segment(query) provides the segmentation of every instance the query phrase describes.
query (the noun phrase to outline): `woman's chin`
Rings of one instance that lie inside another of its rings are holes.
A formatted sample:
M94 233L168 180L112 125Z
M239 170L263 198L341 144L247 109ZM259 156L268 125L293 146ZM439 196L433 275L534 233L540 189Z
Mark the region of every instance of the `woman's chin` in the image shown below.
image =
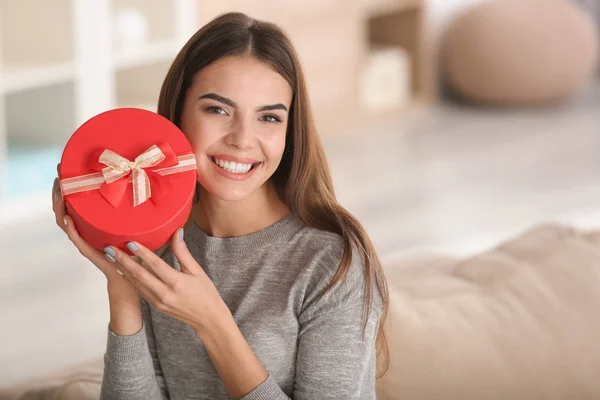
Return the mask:
M204 189L205 194L215 199L231 202L237 202L242 201L246 199L254 192L254 188L250 188L242 187L232 188L231 185L224 185L217 183L212 182L209 184L201 184Z
M226 191L219 193L219 192L212 194L214 197L219 199L220 200L230 202L238 202L242 201L246 199L250 196L250 193L239 193L225 192Z
M223 201L234 202L243 201L262 188L265 185L261 184L257 185L258 182L262 181L261 176L264 171L260 170L254 171L259 174L252 175L252 179L229 179L232 177L223 176L210 170L208 171L200 171L199 181L205 192L212 197Z

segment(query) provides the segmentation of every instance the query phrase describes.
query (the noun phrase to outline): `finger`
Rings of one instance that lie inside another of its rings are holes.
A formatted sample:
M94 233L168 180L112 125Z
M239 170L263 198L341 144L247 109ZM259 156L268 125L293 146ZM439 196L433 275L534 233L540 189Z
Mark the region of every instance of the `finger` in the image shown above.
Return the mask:
M153 252L139 243L135 242L129 242L127 245L128 249L135 255L139 257L152 273L153 273L165 284L171 287L179 280L179 273L176 271L163 260Z
M105 253L110 255L119 265L121 271L129 281L141 290L147 290L155 296L160 298L165 293L169 291L169 289L165 283L158 277L149 271L143 266L123 251L114 246L109 246L105 249Z
M59 179L57 177L54 181L52 197L53 197L53 210L55 214L55 219L58 226L66 233L69 240L73 243L80 253L94 264L100 271L104 273L107 278L112 277L118 273L109 261L105 259L103 253L94 248L81 238L71 218L66 215L66 211L60 189ZM57 169L61 165L57 164Z
M172 237L172 247L173 253L177 259L183 271L189 274L194 275L203 275L204 273L203 269L199 265L189 251L186 244L184 240L184 229L180 228Z
M112 263L111 263L105 258L104 253L96 249L80 237L79 233L74 225L73 221L69 216L65 216L63 224L64 225L64 229L69 239L75 246L83 256L90 260L95 265L108 277L114 277L114 275L118 273Z
M55 178L53 183L52 192L52 209L54 210L55 205L57 201L56 190L58 182L58 178Z
M132 285L142 297L146 299L149 303L153 305L157 308L156 304L158 304L158 299L154 293L146 286L142 284L134 279L129 271L120 264L109 254L105 252L105 256L111 265L111 268L121 276L117 279L124 279Z
M115 259L120 258L115 250L112 246L108 246L105 250L104 255L105 259L109 262L110 266L109 267L118 273L122 278L126 280L134 286L142 296L151 302L156 299L156 296L149 290L147 286L143 285L134 278L131 273L129 269L126 268Z
M58 163L57 166L57 176L54 181L53 188L53 203L54 205L58 199L62 200L62 195L60 185L60 177L59 179L60 173L59 169L60 167L60 163Z
M55 215L55 219L57 224L61 229L65 230L65 224L64 219L66 212L58 184L58 180L56 180L53 188L52 195L53 210Z

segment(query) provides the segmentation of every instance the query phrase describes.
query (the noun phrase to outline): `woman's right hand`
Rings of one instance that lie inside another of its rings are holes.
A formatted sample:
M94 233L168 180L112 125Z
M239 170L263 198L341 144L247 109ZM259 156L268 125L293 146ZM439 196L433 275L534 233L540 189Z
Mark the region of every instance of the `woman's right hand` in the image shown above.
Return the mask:
M117 335L128 335L137 332L141 327L141 311L140 298L137 289L126 280L118 271L118 265L111 262L105 258L105 253L96 249L81 238L71 218L67 215L57 178L54 182L52 193L52 202L56 223L65 233L81 254L94 264L106 276L111 316L111 328Z

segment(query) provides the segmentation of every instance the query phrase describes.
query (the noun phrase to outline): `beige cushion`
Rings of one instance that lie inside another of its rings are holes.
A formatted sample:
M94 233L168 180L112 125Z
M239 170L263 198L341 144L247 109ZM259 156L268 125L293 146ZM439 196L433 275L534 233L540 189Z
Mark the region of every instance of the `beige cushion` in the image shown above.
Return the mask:
M102 357L62 371L58 371L52 374L21 384L0 392L0 400L98 400L100 395L100 390L103 371L103 362Z
M398 267L391 282L391 307L388 327L392 350L391 368L382 382L378 399L447 400L510 400L524 399L531 400L600 399L600 239L566 228L552 225L539 227L499 247L467 260L451 263L429 263L408 268Z
M468 100L488 104L514 105L541 104L564 99L571 95L587 80L593 76L598 58L598 46L597 29L592 19L581 9L568 0L493 0L484 2L470 9L451 23L443 40L442 53L444 75L450 88L458 95Z

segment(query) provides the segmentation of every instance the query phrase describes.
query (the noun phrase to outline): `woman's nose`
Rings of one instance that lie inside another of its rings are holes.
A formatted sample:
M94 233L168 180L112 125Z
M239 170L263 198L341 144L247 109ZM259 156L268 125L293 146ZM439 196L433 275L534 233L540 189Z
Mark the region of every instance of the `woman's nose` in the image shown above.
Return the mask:
M233 123L231 127L231 132L227 135L226 139L226 143L241 150L249 149L253 147L256 139L252 129L251 121L248 121L243 118L236 118Z

